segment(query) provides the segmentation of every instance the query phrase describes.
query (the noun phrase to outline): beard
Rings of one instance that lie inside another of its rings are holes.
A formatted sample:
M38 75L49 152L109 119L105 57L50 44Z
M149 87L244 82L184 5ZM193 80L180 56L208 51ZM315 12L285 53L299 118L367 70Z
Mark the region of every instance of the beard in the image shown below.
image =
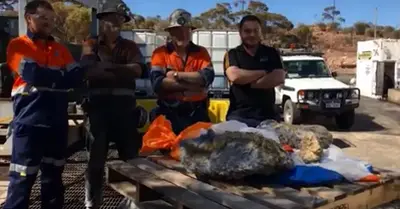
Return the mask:
M255 44L251 43L253 44L250 44L243 42L243 44L246 48L251 49L257 48L259 46L260 42L258 42Z

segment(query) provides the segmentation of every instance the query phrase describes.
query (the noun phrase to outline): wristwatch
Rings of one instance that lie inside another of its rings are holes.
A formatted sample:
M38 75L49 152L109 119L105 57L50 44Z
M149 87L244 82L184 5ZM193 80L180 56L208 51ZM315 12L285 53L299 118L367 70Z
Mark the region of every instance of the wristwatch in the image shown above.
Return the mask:
M178 77L178 72L174 72L173 75L173 76L176 80L180 79Z

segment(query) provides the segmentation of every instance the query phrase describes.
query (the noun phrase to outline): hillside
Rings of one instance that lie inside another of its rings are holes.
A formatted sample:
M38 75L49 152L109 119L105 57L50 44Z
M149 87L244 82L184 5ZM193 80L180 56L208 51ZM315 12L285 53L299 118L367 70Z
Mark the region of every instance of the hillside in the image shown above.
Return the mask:
M267 44L282 48L287 47L293 44L300 47L310 47L318 49L325 53L325 57L330 68L341 73L354 73L356 61L356 47L358 41L371 39L374 35L374 28L378 38L395 38L400 39L400 30L390 26L382 26L364 22L357 22L349 27L344 27L345 18L341 16L339 9L334 6L327 6L321 13L320 20L313 25L300 24L296 25L283 14L280 14L271 12L269 6L262 1L252 0L227 0L227 2L219 2L213 7L192 18L193 25L197 28L211 30L215 29L226 30L236 30L239 22L244 15L251 14L256 15L262 22L264 41ZM70 43L78 45L89 35L90 13L89 9L75 0L49 0L52 4L57 15L55 35L61 42ZM159 16L151 17L145 17L141 15L139 10L137 15L132 13L127 9L133 20L123 26L123 30L138 29L143 29L161 32L168 24L168 19ZM16 16L16 11L8 10L2 11L1 8L13 8L4 3L15 4L16 0L9 0L7 1L0 1L0 15L9 16Z
M354 74L356 65L356 58L357 42L359 41L368 40L363 36L351 36L350 34L346 34L334 32L329 32L317 30L312 32L315 39L315 43L314 44L315 48L319 49L325 53L324 56L329 67L333 70L338 71L338 73Z

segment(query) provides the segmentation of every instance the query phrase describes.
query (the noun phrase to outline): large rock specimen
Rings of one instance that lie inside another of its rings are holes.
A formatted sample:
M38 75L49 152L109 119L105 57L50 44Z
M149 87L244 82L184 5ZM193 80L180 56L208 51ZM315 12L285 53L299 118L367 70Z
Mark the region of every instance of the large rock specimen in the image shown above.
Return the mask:
M277 133L279 140L282 145L289 145L294 148L300 150L299 154L302 159L305 163L311 163L320 161L323 153L323 149L327 149L331 145L333 141L333 137L331 133L324 127L319 125L291 125L284 123L279 123L273 120L266 120L261 123L257 128L273 130Z
M270 175L282 169L293 168L293 162L288 153L283 150L280 144L257 133L227 132L221 134L217 134L210 129L207 133L195 139L181 141L180 147L181 157L181 162L186 169L200 176L205 176L211 178L229 180L240 179L246 176L257 174Z

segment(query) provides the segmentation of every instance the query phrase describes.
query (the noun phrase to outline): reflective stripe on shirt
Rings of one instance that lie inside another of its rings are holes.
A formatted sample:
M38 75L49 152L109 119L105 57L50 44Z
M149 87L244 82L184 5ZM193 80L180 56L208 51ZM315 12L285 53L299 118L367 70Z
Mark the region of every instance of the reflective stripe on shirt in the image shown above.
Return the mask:
M89 95L104 95L121 96L130 96L134 97L135 95L135 90L122 88L115 88L111 89L105 88L100 88L96 89L90 89L89 91Z
M37 174L39 170L40 166L26 166L18 164L12 163L10 163L9 171L12 172L16 172L21 174L21 175L25 174L26 175L30 175Z
M41 92L50 92L67 93L73 91L73 89L56 89L44 87L32 87L28 89L26 89L26 84L24 85L22 85L17 88L12 90L11 95L12 97L18 95L18 94L25 95L30 94L28 93Z

